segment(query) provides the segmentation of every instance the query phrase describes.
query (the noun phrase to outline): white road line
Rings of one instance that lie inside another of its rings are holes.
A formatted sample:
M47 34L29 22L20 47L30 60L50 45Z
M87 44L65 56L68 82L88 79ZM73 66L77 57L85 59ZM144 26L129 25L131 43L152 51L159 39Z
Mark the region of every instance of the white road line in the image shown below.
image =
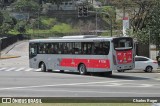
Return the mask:
M7 69L5 68L0 68L0 71Z
M160 79L154 79L156 80L160 80Z
M4 71L11 71L15 69L16 68L10 68L6 70Z
M26 68L20 68L14 71L20 71Z
M5 90L18 89L32 88L36 88L49 87L62 86L69 86L82 85L95 84L104 83L113 82L117 82L126 81L124 80L119 80L117 81L110 81L96 82L91 82L81 83L77 83L63 84L59 84L49 85L45 85L31 86L17 87L1 88L0 89L1 90Z
M26 71L30 71L34 69L30 68L28 69L24 70Z
M149 84L130 84L120 83L116 83L112 82L114 83L109 83L101 85L97 84L98 85L89 85L91 84L85 86L92 86L95 87L95 86L99 87L97 86L102 87L113 87L114 86L123 87L127 88L125 87L131 87L132 89L132 87L136 88L140 88L143 87L141 88L145 87L143 88L148 87L153 87L153 85ZM77 86L79 86L78 84ZM155 88L155 87L154 86L154 88ZM157 88L157 87L156 86L156 88Z
M41 71L41 69L35 69L37 70L33 70L36 71Z

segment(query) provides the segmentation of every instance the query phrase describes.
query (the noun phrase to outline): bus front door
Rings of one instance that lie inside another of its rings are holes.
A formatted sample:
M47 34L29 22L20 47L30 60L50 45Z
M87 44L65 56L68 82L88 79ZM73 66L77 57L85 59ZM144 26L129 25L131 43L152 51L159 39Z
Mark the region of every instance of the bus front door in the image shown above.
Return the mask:
M31 44L30 43L29 50L29 62L30 68L38 68L36 64L37 58L36 60L37 52L37 44L33 44L35 43Z

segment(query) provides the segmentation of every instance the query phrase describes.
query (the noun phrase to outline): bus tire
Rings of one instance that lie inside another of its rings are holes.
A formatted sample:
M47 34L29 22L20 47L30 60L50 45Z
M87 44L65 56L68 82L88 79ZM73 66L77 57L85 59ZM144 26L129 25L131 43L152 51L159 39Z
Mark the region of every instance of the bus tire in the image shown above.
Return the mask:
M80 76L81 75L86 75L87 74L87 70L85 65L84 64L80 64L78 69L79 69Z
M103 72L102 76L103 74L103 76L107 76L107 77L112 75L112 71L107 71L109 72Z
M43 61L40 65L40 68L42 72L46 72L46 66L44 62Z
M106 73L110 76L111 74L112 76L112 71L110 71Z
M124 72L124 70L116 70L119 72Z
M64 70L60 70L60 73L64 73Z

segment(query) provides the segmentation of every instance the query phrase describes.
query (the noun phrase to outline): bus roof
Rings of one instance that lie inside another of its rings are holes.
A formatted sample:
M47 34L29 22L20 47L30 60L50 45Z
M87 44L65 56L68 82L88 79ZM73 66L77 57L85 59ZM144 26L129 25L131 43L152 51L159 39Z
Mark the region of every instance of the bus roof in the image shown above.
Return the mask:
M80 35L76 36L71 36L57 37L52 37L44 39L35 39L28 41L31 42L89 42L104 41L110 41L114 38L118 38L116 37L105 37L94 35Z

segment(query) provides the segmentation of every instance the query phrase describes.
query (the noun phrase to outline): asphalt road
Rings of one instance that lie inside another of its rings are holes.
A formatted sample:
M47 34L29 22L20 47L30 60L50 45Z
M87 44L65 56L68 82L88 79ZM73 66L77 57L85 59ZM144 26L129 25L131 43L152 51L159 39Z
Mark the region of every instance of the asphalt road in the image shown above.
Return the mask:
M160 78L160 74L158 73L115 73L110 77L106 77L95 75L82 76L75 73L67 73L49 72L43 73L45 72L29 71L5 71L1 70L0 73L0 96L14 96L25 97L23 96L32 97L151 97L149 96L158 97L160 94Z
M22 42L18 44L9 52L12 55L19 55L22 57L18 58L14 58L10 59L0 60L0 96L3 97L159 97L160 93L160 73L156 72L152 73L145 73L141 71L135 72L134 70L130 72L121 73L113 72L113 76L107 77L99 75L87 75L85 76L74 73L64 72L66 73L52 72L39 72L38 70L30 69L28 66L28 42Z

